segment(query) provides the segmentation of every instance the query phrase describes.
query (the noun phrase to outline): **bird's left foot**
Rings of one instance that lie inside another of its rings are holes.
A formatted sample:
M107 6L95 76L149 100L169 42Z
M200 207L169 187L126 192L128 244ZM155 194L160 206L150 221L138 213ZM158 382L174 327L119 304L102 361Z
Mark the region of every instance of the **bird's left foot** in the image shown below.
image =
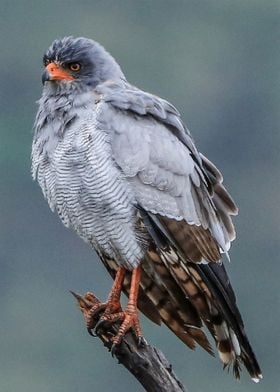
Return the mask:
M122 320L121 324L116 335L111 340L112 344L111 349L112 356L114 356L117 347L122 341L124 337L129 330L132 330L137 340L138 347L144 347L147 343L143 336L138 315L138 311L136 307L130 307L129 304L127 308L123 313L122 311L121 317L117 320Z
M122 312L112 315L109 319L105 320L113 323L117 321L121 321L121 324L116 335L112 339L113 347L120 344L127 331L131 329L134 333L139 343L141 340L142 342L143 336L140 325L138 311L137 307L133 305L128 304L127 308Z
M137 267L132 271L131 284L128 303L126 309L123 311L120 304L120 294L125 272L124 268L120 268L117 273L112 290L106 303L101 303L92 293L88 293L83 297L77 294L72 293L78 301L85 318L88 332L93 336L102 335L103 331L107 329L105 325L119 323L112 329L117 332L110 339L112 346L112 353L114 353L116 346L120 344L128 330L132 330L137 339L138 345L145 345L145 341L141 330L137 305L140 277L140 267Z

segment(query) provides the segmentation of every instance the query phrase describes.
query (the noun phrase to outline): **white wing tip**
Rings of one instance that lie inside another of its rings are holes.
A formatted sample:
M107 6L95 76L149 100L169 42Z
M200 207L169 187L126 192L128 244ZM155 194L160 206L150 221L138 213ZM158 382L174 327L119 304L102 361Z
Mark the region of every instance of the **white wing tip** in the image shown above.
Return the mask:
M253 381L256 383L259 383L260 380L263 379L263 375L262 374L258 374L257 377L253 377L252 380Z

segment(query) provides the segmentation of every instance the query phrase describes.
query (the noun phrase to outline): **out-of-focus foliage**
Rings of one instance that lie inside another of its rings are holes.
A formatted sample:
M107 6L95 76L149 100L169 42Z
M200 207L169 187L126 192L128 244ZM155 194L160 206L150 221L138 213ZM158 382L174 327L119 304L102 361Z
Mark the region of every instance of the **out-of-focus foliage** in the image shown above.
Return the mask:
M91 37L99 41L117 58L130 82L170 100L180 110L200 149L218 164L225 176L225 182L239 204L240 214L236 221L238 239L232 247L229 269L250 338L264 371L264 379L260 386L255 386L244 371L240 384L221 370L221 364L199 349L192 353L163 327L159 328L143 320L145 334L149 341L161 347L190 391L279 391L279 324L280 320L279 273L279 192L280 188L279 161L279 32L280 1L248 0L172 0L28 1L0 1L1 72L0 111L0 166L1 176L0 199L0 298L1 308L0 361L0 391L67 392L142 390L133 378L110 358L99 342L86 335L81 318L68 291L72 289L82 292L92 289L102 298L106 297L111 281L91 250L70 231L63 227L56 216L50 212L37 186L30 178L30 152L32 137L31 129L36 109L35 101L40 95L41 58L44 51L54 38L69 35L79 35Z

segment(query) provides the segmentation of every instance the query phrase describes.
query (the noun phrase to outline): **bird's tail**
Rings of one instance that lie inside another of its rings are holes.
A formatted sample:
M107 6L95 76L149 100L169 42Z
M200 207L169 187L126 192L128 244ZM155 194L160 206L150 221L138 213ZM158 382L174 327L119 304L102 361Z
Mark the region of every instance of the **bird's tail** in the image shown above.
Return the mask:
M197 321L197 318L206 325L215 340L219 356L224 366L228 368L232 368L237 379L239 376L242 362L247 369L253 381L258 382L262 377L261 371L244 329L244 325L236 303L236 298L224 266L222 263L214 262L207 263L206 260L199 263L188 261L185 255L173 240L168 231L165 226L161 223L157 217L152 216L150 223L154 229L152 234L157 244L157 252L160 258L162 264L167 272L164 282L171 278L176 285L175 289L169 290L168 297L172 299L172 293L182 291L184 296L184 302L189 304L188 309L182 307L182 302L180 299L179 308L186 318L191 312L193 321L192 323L184 322L183 326L186 334L192 332L196 329L202 332L201 327ZM194 340L209 351L209 345L205 345L205 340L200 341L194 337ZM154 276L152 281L162 280L161 272L159 270L159 276ZM177 227L173 229L183 231L179 221ZM176 226L176 222L172 221L172 227ZM215 251L211 249L214 257ZM162 319L170 327L169 323ZM152 259L149 263L151 266ZM174 331L178 336L180 335Z

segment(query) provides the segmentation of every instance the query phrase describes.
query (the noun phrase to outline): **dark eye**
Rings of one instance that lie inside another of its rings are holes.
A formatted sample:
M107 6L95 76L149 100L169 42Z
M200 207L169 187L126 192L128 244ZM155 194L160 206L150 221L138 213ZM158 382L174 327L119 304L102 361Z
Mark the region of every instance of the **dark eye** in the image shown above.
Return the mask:
M73 63L69 63L68 66L70 70L74 72L78 72L81 68L81 67L80 63L74 62Z
M50 59L46 58L43 59L44 66L46 66L52 61Z

